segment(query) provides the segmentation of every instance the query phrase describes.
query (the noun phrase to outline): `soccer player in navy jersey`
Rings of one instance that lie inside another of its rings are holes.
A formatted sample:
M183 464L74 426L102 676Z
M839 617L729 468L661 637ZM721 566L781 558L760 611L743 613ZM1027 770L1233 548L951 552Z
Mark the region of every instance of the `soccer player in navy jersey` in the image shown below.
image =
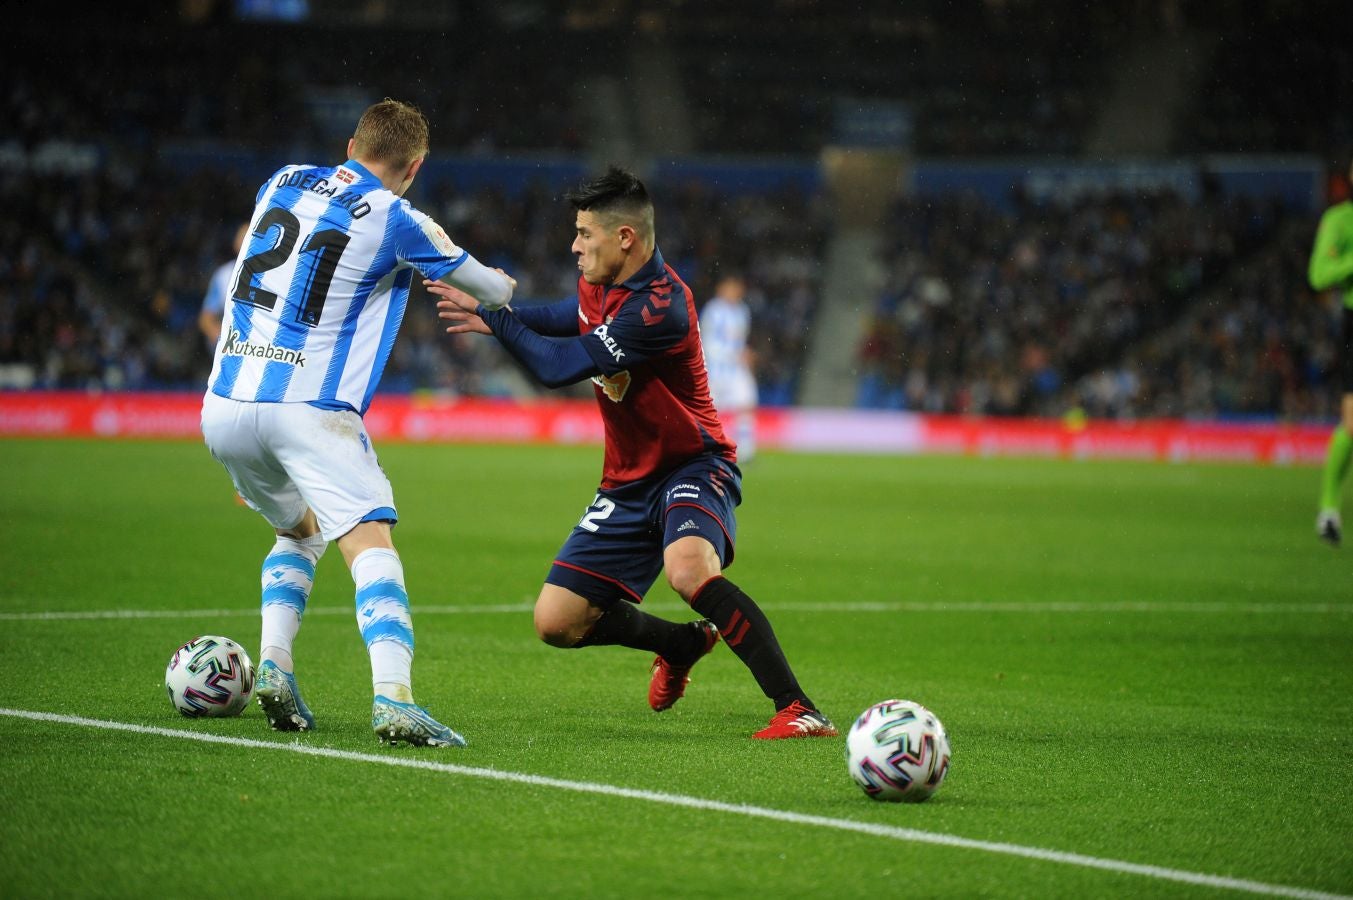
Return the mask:
M397 516L392 491L362 421L379 382L403 318L414 271L458 285L492 307L506 305L516 282L457 247L434 221L403 199L428 151L427 119L412 105L387 99L368 108L359 120L344 163L330 166L292 165L280 169L259 189L245 242L227 280L223 324L202 409L202 431L209 450L229 473L240 496L272 525L277 537L262 566L261 655L255 691L274 730L308 731L316 724L295 680L293 649L319 561L330 541L336 542L355 583L356 618L370 658L373 685L372 728L382 741L429 746L463 746L464 739L414 703L411 685L414 636L402 565L390 533Z
M643 183L631 173L615 167L567 195L577 215L573 247L581 274L576 297L545 306L489 309L452 286L425 280L451 333L491 333L541 382L553 388L591 379L605 425L605 454L602 479L594 499L556 557L534 607L534 624L540 639L555 647L618 645L656 653L647 696L652 710L667 710L683 696L692 666L722 638L748 668L776 711L769 724L752 736L763 739L836 735L836 729L801 689L762 610L722 572L733 560L741 477L734 444L725 436L711 402L692 293L663 258L655 243L653 206ZM704 619L678 624L643 612L637 605L664 568L669 585Z

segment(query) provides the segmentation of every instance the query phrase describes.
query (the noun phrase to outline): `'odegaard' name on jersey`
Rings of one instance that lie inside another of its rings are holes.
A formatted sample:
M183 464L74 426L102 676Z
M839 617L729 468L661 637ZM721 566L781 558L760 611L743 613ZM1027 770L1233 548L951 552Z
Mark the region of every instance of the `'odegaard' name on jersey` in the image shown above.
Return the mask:
M277 347L269 344L242 342L239 331L231 331L227 340L222 348L222 354L229 356L252 357L279 361L303 368L306 362L305 357L300 351Z
M333 202L344 207L354 219L360 219L371 211L371 205L362 199L364 194L352 191L345 191L342 195L337 195L339 188L335 185L331 185L327 179L302 170L279 176L276 187L294 187L310 191L324 197L334 197ZM338 172L346 172L341 167Z

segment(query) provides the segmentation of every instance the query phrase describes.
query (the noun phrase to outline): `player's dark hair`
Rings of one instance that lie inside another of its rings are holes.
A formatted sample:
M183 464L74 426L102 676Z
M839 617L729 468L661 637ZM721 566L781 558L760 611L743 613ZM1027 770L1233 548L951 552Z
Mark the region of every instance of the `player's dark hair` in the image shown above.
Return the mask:
M630 224L643 238L652 241L654 233L654 216L652 200L644 184L635 174L612 164L604 174L580 184L565 194L565 199L576 211L589 211L606 220L608 225Z

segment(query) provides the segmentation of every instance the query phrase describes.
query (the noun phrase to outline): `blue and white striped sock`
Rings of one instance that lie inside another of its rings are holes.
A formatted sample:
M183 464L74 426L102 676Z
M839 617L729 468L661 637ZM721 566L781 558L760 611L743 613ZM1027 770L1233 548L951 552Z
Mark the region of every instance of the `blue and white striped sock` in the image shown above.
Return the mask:
M385 548L372 548L362 552L353 560L351 571L356 587L356 613L358 625L370 655L373 685L378 693L390 694L391 686L403 687L392 699L403 700L411 689L411 669L414 647L413 628L400 558L394 550Z
M316 566L328 544L320 534L301 540L280 536L263 563L261 580L262 594L261 606L262 620L260 660L272 660L285 671L293 671L292 647L314 582Z

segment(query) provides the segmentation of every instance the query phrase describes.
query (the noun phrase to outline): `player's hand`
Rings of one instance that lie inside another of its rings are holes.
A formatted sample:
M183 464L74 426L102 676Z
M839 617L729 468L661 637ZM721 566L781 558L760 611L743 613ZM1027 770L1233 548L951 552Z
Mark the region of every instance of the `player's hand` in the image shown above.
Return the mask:
M509 281L514 292L518 284L515 278L509 275L500 267L496 267L494 270L501 274Z
M451 323L446 329L449 334L468 333L491 334L491 330L477 313L479 302L472 296L444 282L424 279L423 283L428 292L438 297L438 317Z

